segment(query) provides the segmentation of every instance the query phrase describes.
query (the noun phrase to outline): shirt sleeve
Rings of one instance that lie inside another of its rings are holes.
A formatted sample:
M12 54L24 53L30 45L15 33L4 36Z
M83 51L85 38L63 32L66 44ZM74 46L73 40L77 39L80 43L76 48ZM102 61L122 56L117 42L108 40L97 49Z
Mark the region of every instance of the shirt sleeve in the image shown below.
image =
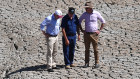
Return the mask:
M40 25L40 29L43 31L45 31L45 27L49 24L50 21L49 18L45 18L44 20Z
M105 23L105 20L104 19L98 11L97 15L99 16L97 16L99 20L103 23Z
M79 25L79 21L77 15L75 15L76 23L76 25Z
M79 24L81 24L81 23L84 18L84 13L80 16L79 20Z
M66 20L64 16L62 19L61 28L65 28L66 24Z

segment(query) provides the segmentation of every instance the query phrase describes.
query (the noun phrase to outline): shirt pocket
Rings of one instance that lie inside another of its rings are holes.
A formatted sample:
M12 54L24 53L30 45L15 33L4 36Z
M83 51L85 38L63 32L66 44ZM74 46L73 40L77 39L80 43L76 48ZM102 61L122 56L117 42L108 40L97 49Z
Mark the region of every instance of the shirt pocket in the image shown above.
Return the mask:
M95 16L91 16L90 19L91 22L96 22L97 21L97 17Z

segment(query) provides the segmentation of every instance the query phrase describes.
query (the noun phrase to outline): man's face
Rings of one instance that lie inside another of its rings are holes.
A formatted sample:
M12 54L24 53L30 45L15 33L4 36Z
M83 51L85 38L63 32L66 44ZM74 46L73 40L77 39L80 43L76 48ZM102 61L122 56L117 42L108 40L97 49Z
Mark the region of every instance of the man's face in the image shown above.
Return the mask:
M73 16L73 14L72 13L68 13L69 17L72 18Z
M59 19L59 16L57 15L56 14L55 19Z
M85 8L86 12L88 13L92 13L92 8Z
M58 19L63 17L55 14L54 13L55 19Z

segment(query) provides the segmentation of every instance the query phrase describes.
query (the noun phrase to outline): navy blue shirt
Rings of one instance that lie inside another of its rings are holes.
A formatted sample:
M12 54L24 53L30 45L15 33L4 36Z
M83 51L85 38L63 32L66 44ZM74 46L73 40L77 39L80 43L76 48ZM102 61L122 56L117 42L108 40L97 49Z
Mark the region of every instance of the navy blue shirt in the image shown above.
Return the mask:
M77 35L76 34L78 24L79 26L79 21L77 15L74 14L72 19L71 20L68 14L66 15L62 18L62 20L61 27L64 28L65 28L66 35L73 34Z

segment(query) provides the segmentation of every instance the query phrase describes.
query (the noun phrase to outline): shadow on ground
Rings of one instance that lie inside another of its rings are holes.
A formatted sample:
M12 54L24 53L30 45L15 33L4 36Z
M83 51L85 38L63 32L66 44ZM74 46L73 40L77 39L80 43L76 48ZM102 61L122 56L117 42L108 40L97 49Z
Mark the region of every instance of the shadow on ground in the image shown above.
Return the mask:
M20 72L21 73L23 71L46 71L47 70L47 66L45 65L35 65L37 66L33 66L22 68L18 70L14 71L10 73L7 73L5 77L5 78L9 78L10 75ZM63 68L65 66L61 65L57 65L58 67Z

